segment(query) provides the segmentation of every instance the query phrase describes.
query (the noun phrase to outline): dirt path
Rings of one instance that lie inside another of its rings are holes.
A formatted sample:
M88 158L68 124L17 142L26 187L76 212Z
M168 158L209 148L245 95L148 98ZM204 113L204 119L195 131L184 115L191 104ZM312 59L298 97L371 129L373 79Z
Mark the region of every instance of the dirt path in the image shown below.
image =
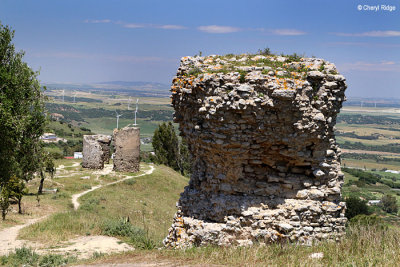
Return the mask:
M44 216L39 218L29 220L24 224L5 229L0 232L0 256L8 254L18 248L25 246L36 248L36 252L40 254L56 253L59 254L73 254L80 258L90 258L95 252L108 254L109 253L123 252L125 251L134 250L134 248L122 242L117 238L106 236L83 236L61 243L59 248L51 248L53 249L44 248L41 244L25 240L17 240L18 234L20 230L37 222L46 218L48 216ZM82 196L88 193L105 186L116 184L129 179L151 174L155 169L153 165L150 165L150 169L139 175L129 176L117 181L102 185L95 186L88 190L72 196L72 202L76 211L79 207L78 199ZM98 172L97 175L105 175L112 172L112 165L110 166L106 166L104 170Z
M98 189L102 187L111 185L116 184L129 179L138 177L151 174L154 170L155 169L153 165L150 165L150 170L147 171L142 174L133 176L125 176L127 177L120 180L106 184L102 185L98 185L93 187L90 189L80 193L72 195L72 202L75 210L77 210L79 208L80 204L78 201L79 198L84 195ZM109 166L108 166L104 168L102 173L100 174L102 175L106 175L112 172L112 164L110 170Z
M64 247L48 250L44 250L48 252L67 254L65 253L74 254L79 258L90 258L95 252L100 253L114 253L127 251L134 250L134 248L122 242L118 239L113 237L105 236L83 236L72 240L68 240L68 245ZM90 189L72 196L72 202L76 211L79 208L80 204L78 200L81 196L105 186L116 184L132 178L138 177L151 174L155 169L153 165L150 165L150 169L139 175L131 176L127 176L120 180L113 182L101 185L94 186ZM96 173L98 175L106 175L112 172L112 165L108 166L106 165L104 169Z
M9 228L3 229L5 230L0 231L0 255L5 255L12 251L14 251L16 247L17 248L23 247L27 241L23 240L17 240L17 238L19 231L23 228L33 224L47 217L48 216L44 216L42 217L28 220L27 223ZM32 246L32 244L29 245Z
M123 243L118 239L114 237L106 236L82 236L77 238L69 240L63 244L60 244L60 248L48 249L42 249L37 251L38 253L43 254L53 253L58 254L65 254L74 255L81 259L86 259L92 257L95 252L107 254L112 253L119 253L134 250L135 248L125 243Z
M123 243L117 238L106 236L84 236L69 240L60 244L59 243L59 248L43 248L42 244L26 240L18 240L17 238L20 230L48 217L43 215L43 217L29 220L27 223L9 228L0 231L0 256L6 255L15 251L16 248L20 248L26 246L33 248L35 248L35 252L39 254L49 254L49 253L74 255L81 259L92 257L95 252L108 254L109 253L117 253L134 250L134 248L127 244Z

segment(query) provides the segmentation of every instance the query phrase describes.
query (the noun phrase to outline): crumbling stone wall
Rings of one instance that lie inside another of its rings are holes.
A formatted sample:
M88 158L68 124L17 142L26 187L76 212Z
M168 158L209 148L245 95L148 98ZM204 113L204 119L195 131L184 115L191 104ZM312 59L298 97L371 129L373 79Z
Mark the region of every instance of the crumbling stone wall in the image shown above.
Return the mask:
M111 136L107 135L83 135L83 156L82 165L84 168L97 169L104 169L104 163L108 163L110 158L110 152Z
M183 136L187 141L192 158L192 176L178 203L178 211L164 243L168 247L184 247L209 244L224 245L250 245L256 242L267 243L277 241L290 241L310 244L313 240L334 239L343 235L346 221L344 216L345 204L341 202L341 188L344 176L340 169L340 150L335 141L334 130L337 115L345 98L344 92L346 88L345 78L337 73L335 65L321 59L268 56L234 56L184 57L171 87L175 119Z
M114 163L114 171L134 172L138 172L140 165L140 128L136 127L126 127L119 130L115 128L113 135L115 152L113 161Z

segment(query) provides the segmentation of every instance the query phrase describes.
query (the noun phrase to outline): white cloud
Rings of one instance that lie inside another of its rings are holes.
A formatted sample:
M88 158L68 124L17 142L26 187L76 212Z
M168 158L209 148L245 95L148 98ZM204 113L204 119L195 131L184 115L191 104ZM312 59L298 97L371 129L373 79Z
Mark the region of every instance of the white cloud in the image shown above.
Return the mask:
M177 30L186 29L186 27L185 26L177 25L159 25L155 27L157 28L164 29L173 30Z
M128 23L123 23L119 22L115 24L119 24L126 28L138 29L139 28L150 28L157 29L174 30L178 30L185 29L187 28L181 25L176 25L168 24L164 25L152 24L146 24Z
M88 23L111 23L112 21L108 19L98 20L91 20L87 19L83 22Z
M276 29L272 30L266 30L275 35L290 36L295 36L304 35L307 33L302 31L294 29Z
M242 28L230 26L212 25L197 26L197 30L208 33L218 34L233 33L241 31L255 31L266 32L270 34L276 35L287 36L297 36L306 34L306 32L294 29L275 29L253 28ZM188 28L182 25L170 24L157 24L135 23L128 23L120 21L113 21L108 19L98 20L90 20L88 19L83 22L88 23L112 23L120 26L125 28L136 29L141 29L148 28L153 29L176 30L181 30Z
M112 23L120 26L126 28L134 29L149 28L157 29L174 30L179 30L186 29L186 27L181 25L168 24L162 25L154 24L134 23L127 23L120 21L113 21L109 19L97 20L93 20L87 19L83 21L85 22L83 23L92 23L96 24L101 23Z
M400 72L400 64L399 62L389 61L371 62L359 61L357 62L352 62L341 64L339 68L342 71L356 70L357 71L381 71Z
M144 28L147 26L143 24L128 23L126 24L122 24L123 27L128 28L136 29L139 28Z
M372 31L360 33L333 33L336 35L340 36L359 37L400 37L400 31L395 31L392 30L388 31Z
M218 33L216 34L225 33L231 33L241 31L241 29L239 28L228 26L210 25L206 26L199 26L197 29L200 31L210 33Z

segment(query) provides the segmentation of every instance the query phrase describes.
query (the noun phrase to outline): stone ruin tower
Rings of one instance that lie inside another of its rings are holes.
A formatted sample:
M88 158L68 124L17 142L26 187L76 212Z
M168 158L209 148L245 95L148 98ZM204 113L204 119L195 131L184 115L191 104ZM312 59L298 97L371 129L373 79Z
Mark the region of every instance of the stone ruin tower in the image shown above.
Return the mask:
M254 55L229 56L183 57L171 88L175 122L179 123L180 132L187 141L192 158L192 174L189 184L181 195L174 221L164 242L167 247L177 248L210 244L226 246L286 241L310 244L315 240L336 239L344 234L346 219L344 215L345 203L341 202L341 188L344 176L340 168L340 150L336 143L334 133L336 118L345 99L346 82L344 77L338 74L335 65L321 59Z
M97 169L104 169L104 163L108 163L110 158L110 152L111 136L107 135L103 135L99 134L100 135L83 135L83 156L82 165L84 168Z
M140 165L140 127L125 127L122 129L115 129L113 133L114 145L115 152L113 161L114 163L114 171L134 172L138 172Z

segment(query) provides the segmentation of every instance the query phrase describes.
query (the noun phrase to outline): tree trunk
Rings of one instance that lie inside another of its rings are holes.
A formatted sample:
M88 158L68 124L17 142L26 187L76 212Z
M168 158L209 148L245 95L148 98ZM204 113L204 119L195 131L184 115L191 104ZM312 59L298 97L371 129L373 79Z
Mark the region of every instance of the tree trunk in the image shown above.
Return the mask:
M40 179L40 184L38 190L38 194L42 194L44 179L45 181L45 176L43 171L40 171L41 181Z
M22 197L20 198L18 198L18 213L21 214L22 214L21 201L22 203Z
M4 221L6 217L6 210L3 209L2 212L2 220Z

